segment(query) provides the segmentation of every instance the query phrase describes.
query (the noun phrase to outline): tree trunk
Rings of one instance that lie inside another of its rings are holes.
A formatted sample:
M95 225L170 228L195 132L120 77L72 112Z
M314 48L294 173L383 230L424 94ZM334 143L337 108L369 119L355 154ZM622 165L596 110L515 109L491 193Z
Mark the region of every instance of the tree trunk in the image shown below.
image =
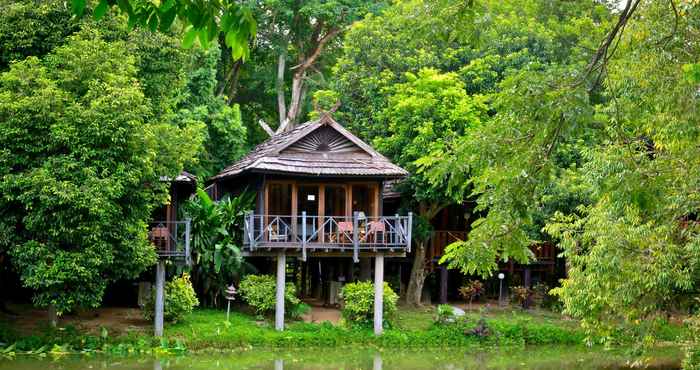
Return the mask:
M426 253L425 241L421 241L416 243L414 251L415 251L412 269L406 295L406 304L413 306L421 306L422 291L427 274L425 261Z
M284 120L286 119L287 113L285 93L284 84L284 77L286 65L286 55L287 57L286 45L285 47L278 57L278 64L276 84L277 100L278 107L279 125L280 128L284 126Z
M55 305L52 304L48 306L48 318L50 326L54 328L56 327L58 322L58 318L57 311Z
M426 263L427 244L429 240L424 240L416 241L414 252L414 259L406 295L406 300L407 304L415 306L420 306L421 302L423 286L428 273ZM419 216L428 222L434 218L440 210L444 208L445 204L436 203L420 202L418 206L419 210Z

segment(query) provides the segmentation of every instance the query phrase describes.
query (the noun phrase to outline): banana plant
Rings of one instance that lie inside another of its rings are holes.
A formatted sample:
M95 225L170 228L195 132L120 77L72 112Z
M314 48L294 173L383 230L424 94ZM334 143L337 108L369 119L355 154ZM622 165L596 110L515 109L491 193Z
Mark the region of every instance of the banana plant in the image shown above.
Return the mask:
M194 265L191 272L193 284L203 305L212 306L218 306L220 297L226 286L239 279L243 273L253 268L243 260L240 249L242 242L244 217L247 211L253 207L254 193L245 192L238 196L232 197L225 197L217 202L213 201L203 189L197 189L196 197L188 201L183 208L186 217L192 218L192 249Z

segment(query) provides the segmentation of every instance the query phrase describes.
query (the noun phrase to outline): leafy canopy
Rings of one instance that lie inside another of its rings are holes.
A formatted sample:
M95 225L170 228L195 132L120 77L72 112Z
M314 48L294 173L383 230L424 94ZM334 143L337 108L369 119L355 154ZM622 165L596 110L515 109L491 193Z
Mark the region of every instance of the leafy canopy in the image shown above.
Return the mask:
M0 209L4 246L8 250L24 285L35 290L35 303L42 306L53 303L60 314L79 306L95 307L99 304L107 284L118 279L134 278L155 260L154 250L147 240L146 223L154 206L167 200L167 184L159 181L161 175L177 175L185 161L196 153L199 145L191 133L200 130L200 126L179 127L155 116L138 80L137 59L122 41L105 42L97 31L89 31L72 37L41 60L33 57L11 65L10 70L0 75L0 142L4 143L0 155Z

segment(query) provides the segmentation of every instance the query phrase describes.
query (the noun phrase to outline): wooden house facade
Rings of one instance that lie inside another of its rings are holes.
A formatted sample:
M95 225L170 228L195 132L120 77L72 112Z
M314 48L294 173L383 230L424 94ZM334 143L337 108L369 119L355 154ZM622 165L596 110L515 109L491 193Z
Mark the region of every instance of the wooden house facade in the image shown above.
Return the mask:
M247 257L276 257L277 264L278 289L284 289L286 257L291 256L300 259L330 257L351 259L357 263L361 257L375 257L375 280L383 281L383 257L404 257L411 249L412 215L384 214L382 195L385 181L406 177L408 173L348 131L328 114L323 114L316 120L305 123L292 130L274 136L259 145L247 155L212 178L210 189L216 199L250 190L256 193L255 210L245 217L243 252ZM283 322L278 308L277 328L281 330ZM375 323L375 331L381 332L381 312L379 324ZM381 292L375 292L375 299L381 299ZM381 290L384 284L375 284L375 288Z

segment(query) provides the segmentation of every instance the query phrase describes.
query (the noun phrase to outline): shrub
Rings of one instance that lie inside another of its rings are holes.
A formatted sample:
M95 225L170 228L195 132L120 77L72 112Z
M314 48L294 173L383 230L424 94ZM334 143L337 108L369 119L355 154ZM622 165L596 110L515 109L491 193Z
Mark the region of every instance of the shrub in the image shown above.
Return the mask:
M454 308L451 306L446 304L442 304L437 306L437 314L435 320L435 322L439 324L443 324L455 321L455 317Z
M180 321L188 314L192 313L194 307L196 307L199 303L193 288L188 274L184 273L182 276L174 278L172 281L166 283L164 294L165 298L164 311L164 320L170 322L175 322ZM145 304L143 313L147 320L152 320L154 315L155 305L155 289L154 287L151 297Z
M477 280L470 280L465 286L459 288L459 292L462 297L466 301L470 304L475 300L478 300L481 295L482 295L484 290L483 283Z
M529 301L533 294L532 290L526 287L520 286L515 286L511 288L512 293L511 297L511 301L518 304L523 308L527 309L528 307Z
M276 299L276 281L274 276L270 275L248 275L240 282L240 292L243 299L246 303L253 307L258 315L263 315L274 311ZM296 287L291 283L287 283L285 287L285 310L287 314L294 314L301 302L296 295Z
M344 302L342 312L342 317L350 323L363 324L367 324L373 322L374 304L374 284L370 282L356 282L347 284L342 289L341 296ZM391 319L397 308L398 295L390 288L389 284L385 282L383 294L383 315L385 323L390 323Z
M695 316L688 318L685 322L688 329L684 343L685 356L682 364L682 368L688 370L700 370L700 314L696 314Z
M535 303L541 308L560 312L563 308L563 304L556 295L551 294L550 291L551 290L547 284L543 283L538 283L533 287L532 292Z

